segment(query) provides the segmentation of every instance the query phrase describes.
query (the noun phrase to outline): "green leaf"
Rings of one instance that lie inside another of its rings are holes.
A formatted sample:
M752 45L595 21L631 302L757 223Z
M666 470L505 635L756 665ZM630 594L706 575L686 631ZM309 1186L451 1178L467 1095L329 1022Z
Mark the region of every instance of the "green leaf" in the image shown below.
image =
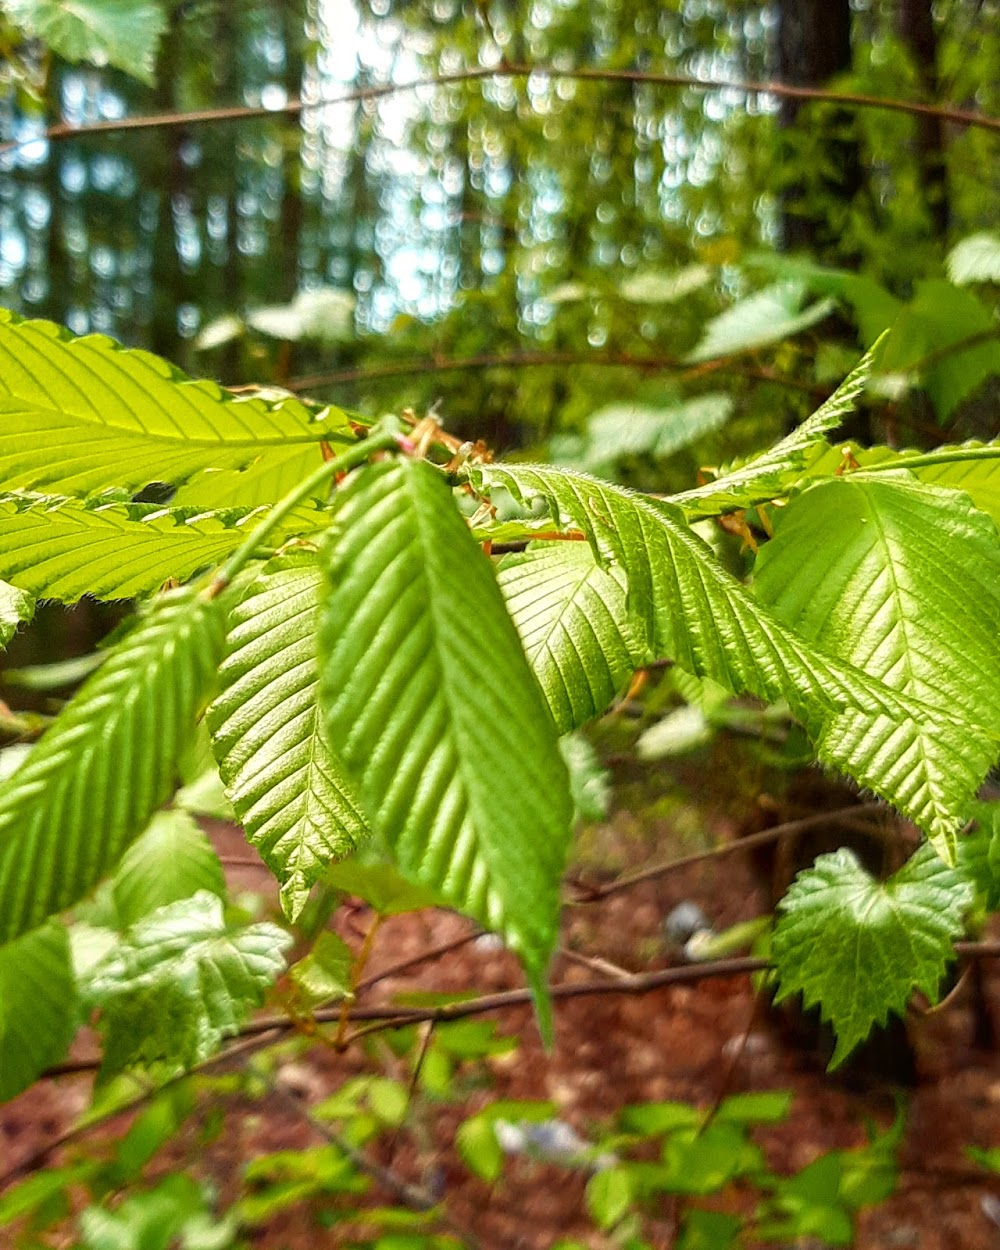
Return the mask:
M989 443L970 443L953 447L942 447L933 452L921 454L901 453L899 464L921 481L961 491L968 495L977 508L989 514L1000 528L1000 441Z
M7 669L3 674L4 684L34 692L48 693L78 684L102 664L106 656L106 652L98 651L63 660L15 669Z
M134 1119L127 1133L116 1146L112 1175L117 1187L138 1177L149 1162L168 1142L172 1141L198 1105L193 1083L182 1081L168 1086Z
M620 569L602 569L586 542L537 543L523 552L506 556L498 566L497 579L528 659L541 686L558 729L564 734L581 726L608 707L646 655L643 639L630 620L626 604L625 576Z
M620 296L629 302L641 304L671 304L712 282L714 271L711 267L701 264L692 264L674 272L666 272L653 270L641 271L630 274L621 281L618 288Z
M0 1102L7 1101L32 1084L42 1071L62 1058L75 1033L78 1022L77 993L66 930L62 925L52 922L0 947Z
M962 935L964 914L974 898L971 885L924 846L890 879L879 883L863 869L851 851L844 849L818 858L812 868L800 873L781 903L772 941L772 952L779 983L778 1001L801 991L807 1008L819 1004L823 1017L831 1023L838 1038L830 1068L838 1066L875 1025L885 1023L890 1011L901 1015L916 988L934 1002L946 966L954 956L953 941Z
M60 1168L50 1168L34 1172L21 1182L6 1190L0 1198L0 1227L5 1227L15 1221L31 1215L71 1186L87 1183L100 1164L96 1158L85 1162Z
M670 1136L664 1144L662 1154L664 1173L661 1184L666 1192L682 1194L703 1195L718 1192L738 1176L763 1170L764 1160L760 1148L747 1139L745 1125L714 1121L695 1129L682 1129Z
M966 807L989 765L966 749L964 720L900 695L877 679L808 643L759 604L718 562L673 506L569 471L549 467L492 465L470 468L470 478L481 494L501 485L524 500L538 495L547 500L552 516L582 530L606 567L627 577L629 606L636 629L646 629L653 652L696 674L709 677L736 692L748 691L770 703L784 699L810 735L823 762L837 768L890 801L947 848L965 820ZM909 767L922 740L937 735L936 761L941 771L930 791L925 776Z
M597 410L588 418L587 435L579 467L596 472L613 465L625 456L643 456L666 457L724 424L732 413L733 401L727 394L713 393L659 407L630 404L613 404Z
M585 1201L588 1212L600 1229L607 1231L625 1217L635 1199L631 1177L627 1168L613 1167L598 1171L590 1178L585 1191Z
M802 305L807 289L802 282L786 281L774 284L740 301L707 323L697 346L684 360L690 364L772 345L792 337L829 316L836 306L832 299L823 299L803 310Z
M882 446L862 448L852 443L820 450L810 459L806 474L807 479L831 477L843 472L846 453L853 457L860 467L870 472L891 473L904 469L919 481L962 491L969 496L978 509L989 514L1000 528L1000 440L988 443L971 441L963 444L944 445L929 452L921 452L910 449L897 450Z
M354 964L354 954L342 938L327 930L322 932L309 953L291 967L290 976L308 1002L313 1004L353 996L352 975Z
M637 756L643 760L653 760L683 755L709 744L715 735L716 727L700 706L691 704L674 709L643 732L638 739L635 747Z
M210 841L190 815L180 809L156 813L145 831L126 851L110 883L119 926L127 928L162 906L187 898L202 889L225 899L226 883L221 863Z
M788 1117L793 1099L793 1092L784 1090L770 1090L766 1091L755 1091L732 1095L721 1102L714 1118L719 1122L748 1125L755 1124L775 1124L784 1122Z
M32 595L6 582L0 581L0 647L6 647L15 634L20 624L31 620L34 614L35 600Z
M1000 235L990 232L981 232L962 239L949 253L946 264L948 275L952 283L959 285L981 282L1000 283Z
M759 1237L769 1241L784 1241L807 1239L820 1239L824 1245L849 1246L854 1242L853 1223L840 1194L845 1152L834 1151L823 1155L789 1178L779 1178L773 1195L758 1210L756 1232Z
M688 1209L684 1218L675 1250L728 1250L737 1245L737 1238L742 1226L740 1217L718 1212L696 1209Z
M331 588L320 614L321 687L330 738L360 781L361 794L377 833L387 842L402 873L501 934L523 960L546 1026L543 977L558 933L560 883L568 843L572 805L554 724L525 658L489 562L469 532L440 473L425 462L387 461L361 469L338 492L338 521L326 553Z
M315 623L321 574L315 552L299 549L277 557L265 566L232 614L227 656L220 671L222 692L207 714L213 745L227 793L252 843L281 882L282 908L292 921L300 914L311 889L329 863L350 854L368 835L367 824L341 765L330 746L316 704L317 673Z
M382 917L441 905L441 898L434 890L405 879L392 864L368 859L364 862L354 859L330 865L324 875L324 881L332 888L360 898Z
M574 824L583 821L595 822L603 820L607 817L611 801L610 774L602 765L595 749L589 740L581 733L571 733L560 738L560 749L568 770L570 787L574 805Z
M259 398L234 398L210 382L195 382L152 354L123 348L97 335L76 339L52 323L22 320L0 309L0 474L7 488L39 489L77 495L107 488L139 489L152 482L182 482L200 469L263 468L287 458L292 448L311 449L318 467L322 442L354 441L346 415L327 407L319 419L294 397L271 403Z
M817 450L825 445L825 435L840 425L854 410L856 403L881 356L885 340L883 336L877 340L831 397L794 431L768 451L705 485L670 497L670 502L681 507L692 520L763 503L786 494Z
M831 297L850 305L858 324L861 340L867 346L873 344L885 330L893 324L903 303L870 276L819 265L806 257L764 252L758 252L747 258L747 265L764 271L774 277L800 282L813 294Z
M674 1132L679 1129L698 1129L704 1117L697 1107L692 1104L672 1101L637 1104L624 1107L619 1116L622 1128L631 1133L636 1133L646 1136L651 1136Z
M173 506L206 509L252 508L276 503L293 489L318 466L318 458L315 443L299 444L293 442L290 446L269 448L266 453L241 470L204 469L179 486L172 501Z
M8 18L31 36L39 38L63 59L72 62L87 61L99 67L113 66L149 84L153 84L159 40L168 27L164 5L153 0L74 0L71 5L62 0L6 0L4 7Z
M997 760L1000 723L1000 545L995 524L960 493L913 481L907 474L852 473L817 484L791 501L776 519L775 538L761 550L753 577L756 597L803 637L879 679L898 692L946 715L962 717L965 756L983 773ZM919 728L896 765L907 769L911 783L926 791L935 810L948 808L954 784L949 772L952 745L941 740L939 727L930 722ZM857 733L852 715L846 713L833 733Z
M0 940L10 940L77 901L111 870L171 790L177 760L212 689L223 646L223 608L219 601L207 602L187 588L158 597L81 688L15 773L0 785Z
M237 549L255 523L262 519L263 509L205 510L130 503L100 495L86 500L26 492L0 493L0 573L18 586L41 597L73 602L86 594L105 599L134 597L157 589L170 579L185 580L196 572L216 564ZM315 528L323 522L312 510L299 509L284 528L285 533Z
M946 420L961 401L970 395L988 378L1000 374L1000 342L980 340L998 332L996 322L988 309L972 292L942 280L918 282L914 299L903 308L888 337L883 360L883 371L903 373L920 365L922 382L941 421ZM966 348L959 347L967 339L976 340ZM957 349L939 356L945 348Z
M261 1005L264 992L285 968L283 953L291 944L291 935L273 924L229 925L225 920L222 901L214 894L204 891L161 908L134 925L119 944L92 970L85 990L89 1001L101 1009L101 1028L106 1040L102 1074L104 1080L129 1066L165 1060L172 1067L188 1067L214 1054L225 1037L236 1033L252 1007Z
M225 1221L218 1223L211 1218L208 1208L210 1190L187 1175L176 1174L167 1177L151 1189L131 1193L113 1209L95 1204L86 1208L79 1214L79 1227L83 1238L82 1250L169 1250L178 1244L186 1250L197 1250L199 1236L208 1247L224 1247L232 1244L234 1229Z

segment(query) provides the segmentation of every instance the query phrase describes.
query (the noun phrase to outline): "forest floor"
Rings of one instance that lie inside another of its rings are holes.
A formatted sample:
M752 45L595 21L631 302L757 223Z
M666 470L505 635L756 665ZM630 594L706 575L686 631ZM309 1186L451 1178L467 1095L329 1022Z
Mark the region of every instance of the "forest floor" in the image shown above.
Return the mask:
M762 1010L747 975L664 988L639 996L623 994L558 1001L555 1049L545 1054L527 1009L508 1009L495 1017L500 1032L519 1035L520 1048L486 1061L489 1079L452 1104L418 1097L413 1108L417 1131L402 1130L392 1148L373 1152L401 1178L440 1185L455 1223L474 1232L483 1250L542 1250L567 1237L597 1248L613 1244L598 1237L582 1206L586 1175L520 1157L508 1159L502 1181L492 1187L472 1176L453 1148L460 1121L496 1098L552 1100L562 1117L588 1140L612 1124L623 1103L680 1099L711 1107L723 1095L752 1090L791 1090L794 1096L788 1121L753 1133L776 1172L794 1173L828 1150L863 1146L867 1123L887 1128L898 1109L890 1083L859 1073L833 1080L772 1012ZM855 1245L861 1250L998 1250L1000 1229L988 1212L999 1207L1000 1186L969 1162L964 1147L1000 1147L1000 1054L976 1048L972 1007L961 986L943 1010L908 1022L918 1081L906 1091L906 1132L899 1156L900 1182L895 1196L860 1215ZM593 980L595 973L575 956L605 960L631 972L670 964L662 935L662 917L681 899L696 900L720 929L762 909L760 882L743 853L719 862L703 861L593 903L566 908L562 954L554 967L554 981ZM290 1102L313 1103L365 1068L363 1055L313 1045L279 1069L284 1095L226 1105L222 1129L206 1141L185 1130L154 1166L154 1175L173 1167L213 1179L223 1202L236 1196L244 1162L264 1152L318 1145L315 1130ZM0 1175L62 1135L89 1100L89 1075L47 1080L0 1110ZM482 939L378 982L364 998L365 1005L389 1004L399 992L416 990L493 992L524 984L514 959ZM469 932L465 920L446 912L423 912L391 917L379 929L365 971L370 976ZM599 874L608 877L665 857L647 822L620 810L598 833ZM266 1250L304 1250L346 1244L339 1233L320 1229L306 1203L248 1237L248 1244ZM237 832L217 827L215 836L236 890L260 889L266 877L249 863L247 849ZM673 1245L677 1211L663 1210L648 1231L657 1247ZM357 946L366 926L365 912L341 909L337 923L343 935ZM986 969L987 998L1000 1033L1000 970ZM384 1047L384 1074L406 1080L406 1067ZM595 845L592 838L583 871L595 879ZM118 1136L129 1122L121 1117L99 1131ZM53 1153L48 1160L71 1157L73 1145ZM752 1210L753 1194L730 1200Z

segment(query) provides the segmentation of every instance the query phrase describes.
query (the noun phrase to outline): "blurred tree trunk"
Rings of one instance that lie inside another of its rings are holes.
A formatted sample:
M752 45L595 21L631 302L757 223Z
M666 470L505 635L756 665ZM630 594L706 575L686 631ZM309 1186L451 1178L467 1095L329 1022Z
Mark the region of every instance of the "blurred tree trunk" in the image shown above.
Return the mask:
M943 124L939 117L922 116L915 119L917 152L921 180L933 238L946 239L949 225L949 205ZM937 35L934 23L931 0L900 0L898 15L900 36L910 51L918 74L924 99L934 101L937 95Z
M290 301L298 290L300 275L300 253L304 214L301 193L301 130L298 130L298 142L286 140L283 151L283 189L281 211L281 240L282 262L276 290L277 299L284 302ZM303 85L305 41L304 31L306 16L300 3L293 3L282 6L281 17L286 62L285 73L285 86L289 100L299 96Z
M782 198L782 226L784 246L788 250L810 249L820 260L846 260L838 244L838 218L862 186L862 174L853 116L849 110L828 106L805 105L802 101L786 99L781 102L780 123L786 134L786 148L791 166ZM851 70L851 0L781 0L778 7L777 58L779 79L798 86L823 87L834 76Z

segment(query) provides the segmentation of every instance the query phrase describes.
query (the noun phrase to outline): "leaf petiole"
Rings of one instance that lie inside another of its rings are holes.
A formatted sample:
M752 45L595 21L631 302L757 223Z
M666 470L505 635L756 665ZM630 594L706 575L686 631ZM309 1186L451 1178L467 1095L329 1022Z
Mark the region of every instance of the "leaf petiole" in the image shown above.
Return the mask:
M362 463L375 453L400 447L400 437L394 434L385 434L359 442L340 455L324 463L279 500L236 551L215 571L201 595L208 600L214 599L228 587L282 520L317 488L340 473L345 473Z

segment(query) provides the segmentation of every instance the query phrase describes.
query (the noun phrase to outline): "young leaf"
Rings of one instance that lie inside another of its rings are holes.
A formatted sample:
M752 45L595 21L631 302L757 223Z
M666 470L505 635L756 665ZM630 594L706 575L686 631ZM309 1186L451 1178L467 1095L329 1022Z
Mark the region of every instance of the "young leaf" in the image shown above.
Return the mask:
M367 824L345 773L329 743L316 706L317 668L314 631L321 571L315 553L300 548L277 557L266 565L233 613L227 656L219 673L223 690L207 715L225 789L251 841L280 881L284 914L294 921L327 864L351 853L368 835Z
M120 928L127 928L162 906L187 898L199 891L208 891L224 899L226 895L226 883L221 863L210 841L187 812L179 809L157 812L144 833L129 846L115 872L110 885Z
M107 488L140 489L153 481L179 483L201 469L237 469L285 458L292 446L315 448L315 465L321 463L321 443L354 441L346 415L328 407L319 420L294 397L270 403L258 398L235 399L213 383L193 381L151 353L123 348L97 335L76 339L52 323L24 320L0 309L0 414L4 417L0 443L0 474L7 488L42 489L76 495Z
M596 822L607 818L611 797L608 772L604 769L592 744L582 733L569 733L560 738L560 749L569 774L570 788L574 804L574 825L582 821Z
M86 593L104 599L135 597L157 589L170 579L185 580L198 571L221 561L242 543L250 529L261 517L261 509L208 510L125 503L100 497L85 500L24 492L0 493L0 575L38 596L73 603ZM315 528L322 521L309 510L300 509L291 520L291 531Z
M972 886L925 845L889 880L879 883L863 869L851 851L844 849L818 858L812 868L800 873L781 903L772 941L772 952L779 983L778 1001L801 991L807 1008L818 1004L837 1034L837 1043L830 1067L837 1067L876 1024L884 1023L890 1011L901 1014L915 988L934 1000L947 964L954 956L952 942L963 933L963 917L973 898Z
M352 975L355 959L350 947L338 936L329 930L324 930L319 936L310 952L290 968L290 977L308 1003L314 1004L353 996Z
M88 61L97 66L112 65L149 84L153 83L159 39L168 26L164 5L156 0L73 0L72 5L60 0L6 0L4 7L9 18L29 35L41 40L54 52L68 62Z
M791 501L778 517L775 536L760 553L753 578L756 597L803 637L879 679L899 693L964 722L964 751L985 771L997 759L1000 724L1000 543L995 524L961 493L915 482L906 474L867 474L859 472L822 481ZM929 722L912 737L908 753L899 760L941 811L948 806L950 744L943 744L937 727ZM836 732L854 732L854 718L846 712Z
M668 304L676 302L711 282L715 273L711 267L701 264L691 264L677 271L671 272L647 270L630 273L619 284L618 293L626 301L641 304Z
M634 404L612 404L590 414L582 459L577 466L597 473L628 455L666 457L725 423L733 410L732 398L722 393L711 393L657 407Z
M498 566L497 579L529 661L542 688L560 733L569 732L604 712L645 656L642 634L629 619L624 573L619 569L602 569L586 542L535 543L524 552L505 557Z
M32 595L4 581L0 581L0 647L6 647L13 637L19 625L33 618L36 601Z
M102 1078L107 1078L126 1067L165 1060L170 1066L189 1067L213 1054L226 1036L236 1033L251 1008L262 1004L263 994L285 967L283 952L291 945L291 935L271 923L230 926L225 920L222 901L214 894L204 891L161 908L136 923L117 946L91 971L86 988L87 1000L100 1008L105 1044Z
M810 456L823 444L825 435L836 428L849 416L881 356L885 339L884 335L875 342L832 396L795 430L768 451L721 477L704 485L670 497L670 502L681 507L690 520L752 506L786 494L801 474Z
M820 758L885 797L948 849L965 818L965 808L993 759L966 748L964 720L900 695L861 670L809 644L752 599L748 591L720 566L707 546L688 528L677 508L579 474L547 467L490 465L473 468L469 476L481 492L501 485L524 502L535 495L547 499L552 516L583 530L595 552L610 570L620 569L627 577L629 602L636 620L645 623L655 655L670 658L690 673L710 677L736 692L747 691L771 703L784 698L812 737ZM910 767L924 736L937 736L935 785L928 789L926 775Z
M989 232L981 232L962 239L949 253L946 264L949 278L956 286L977 282L987 282L1000 283L1000 234Z
M219 601L207 602L189 588L158 597L78 692L17 771L0 785L0 940L8 941L76 902L116 865L126 847L140 834L172 786L176 762L211 691L223 648L223 610Z
M527 663L489 563L468 531L439 472L425 462L388 461L360 469L338 493L338 518L326 554L330 589L320 615L321 691L330 738L360 782L362 800L404 875L426 886L502 935L521 957L543 1011L544 973L557 936L560 886L573 808L554 724Z
M792 337L827 317L837 307L832 299L823 299L802 310L806 289L803 283L787 281L774 284L740 301L707 323L697 347L686 357L687 363L695 363L771 345Z
M45 1068L61 1059L74 1035L77 1025L77 993L65 927L52 922L0 947L0 1103L8 1100L29 1086Z

